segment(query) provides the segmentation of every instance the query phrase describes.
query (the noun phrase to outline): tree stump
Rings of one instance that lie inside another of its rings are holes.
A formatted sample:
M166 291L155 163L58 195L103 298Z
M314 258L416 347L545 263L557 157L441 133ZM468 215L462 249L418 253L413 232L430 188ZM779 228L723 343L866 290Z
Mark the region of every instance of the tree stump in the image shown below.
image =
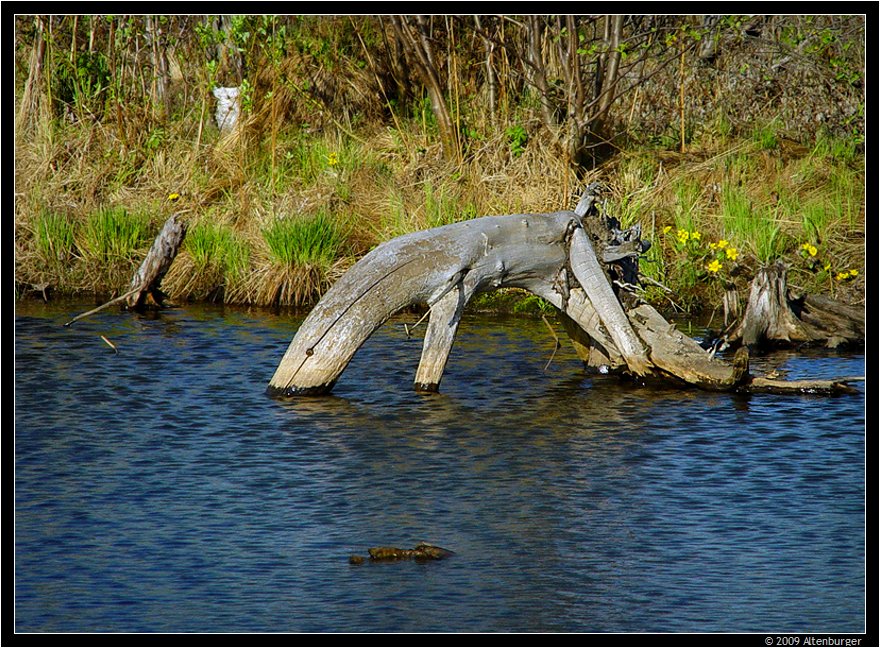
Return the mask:
M863 346L865 337L865 318L863 312L825 297L812 295L793 296L788 289L786 276L787 268L783 262L778 261L760 269L752 282L746 310L741 321L724 340L729 345L743 345L759 349L805 345L823 345L830 348L849 346Z
M186 233L186 225L180 219L181 214L177 213L168 218L159 234L154 241L146 257L132 279L128 291L89 311L78 315L63 325L70 326L77 321L101 311L112 305L124 302L128 309L141 310L147 306L162 307L164 297L159 288L161 281L167 272L178 252Z
M186 224L182 221L180 213L175 213L167 219L160 232L155 239L146 257L131 280L126 300L126 306L131 309L139 310L148 306L162 307L164 296L159 289L160 284L175 258L184 239L187 229Z

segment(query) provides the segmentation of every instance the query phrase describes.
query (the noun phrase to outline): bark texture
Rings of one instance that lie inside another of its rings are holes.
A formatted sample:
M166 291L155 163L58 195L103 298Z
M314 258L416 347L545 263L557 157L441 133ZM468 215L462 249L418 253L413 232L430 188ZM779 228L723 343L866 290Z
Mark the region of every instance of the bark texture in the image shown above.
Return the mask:
M384 243L365 256L329 290L304 321L287 350L269 384L268 392L276 397L328 393L364 341L395 312L414 304L427 304L429 321L414 387L420 391L437 391L464 309L475 293L509 286L525 289L557 306L577 349L588 364L628 374L638 379L677 377L681 382L711 389L727 389L739 381L743 373L728 363L710 357L694 342L689 343L650 307L628 312L639 301L631 294L615 290L612 283L623 285L638 280L637 256L647 248L637 227L622 231L616 220L598 216L594 208L596 186L591 184L575 211L486 217L406 235Z

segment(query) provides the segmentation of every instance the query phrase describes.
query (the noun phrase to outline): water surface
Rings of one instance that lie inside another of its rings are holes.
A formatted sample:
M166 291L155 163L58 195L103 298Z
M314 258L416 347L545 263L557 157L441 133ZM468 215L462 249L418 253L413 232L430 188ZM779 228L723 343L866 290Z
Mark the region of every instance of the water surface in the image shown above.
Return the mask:
M382 328L362 348L329 397L281 402L263 393L299 322L294 316L216 307L184 307L152 319L107 310L65 329L62 324L88 306L23 303L17 305L15 409L15 629L20 632L383 632L388 631L755 632L864 632L865 604L865 395L840 397L741 395L641 388L585 374L572 351L563 347L545 372L554 342L542 321L469 316L463 323L439 395L419 395L410 390L422 341L407 338L400 319ZM777 354L753 364L788 371L790 378L864 374L864 356L823 352ZM410 546L426 540L457 552L441 562L348 565L348 556L378 545Z

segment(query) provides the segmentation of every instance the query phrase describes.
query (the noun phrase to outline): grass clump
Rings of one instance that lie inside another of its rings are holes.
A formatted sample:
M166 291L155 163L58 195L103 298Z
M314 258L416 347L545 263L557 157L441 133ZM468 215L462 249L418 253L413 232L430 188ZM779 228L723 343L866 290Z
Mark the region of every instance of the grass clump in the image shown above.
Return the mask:
M273 263L282 266L327 266L333 263L345 242L345 235L336 221L323 212L311 217L289 218L278 218L262 231Z
M286 306L300 306L311 302L321 295L335 278L335 273L347 241L347 233L335 218L322 211L314 215L273 219L269 225L262 229L262 237L266 247L268 260L258 275L257 298L258 303Z
M446 225L474 218L479 215L475 204L471 201L465 200L457 189L449 183L440 184L437 188L432 180L427 180L420 185L420 189L410 195L395 188L389 190L382 213L375 228L374 235L379 240L386 240L417 231Z
M767 151L777 149L779 145L779 121L774 119L766 123L760 124L753 129L752 138L757 146L758 150Z
M195 267L199 270L213 268L221 270L224 276L238 278L246 272L249 258L248 248L241 242L230 228L221 224L205 222L198 224L189 230L185 243L186 248L193 260Z
M44 208L40 212L35 224L34 238L36 250L40 259L48 265L52 266L70 261L73 256L75 243L74 236L74 225L66 216Z
M76 243L81 259L80 264L85 285L94 291L119 290L127 284L149 242L149 219L143 214L130 212L122 207L108 207L91 212L78 232Z
M732 185L727 185L722 188L721 201L721 215L725 236L744 249L751 251L760 263L769 263L782 255L785 248L785 242L775 211L766 207L754 207L751 198L743 187Z
M189 228L180 254L163 281L163 287L173 298L195 300L227 301L232 302L241 300L243 287L249 270L250 254L248 245L227 225L206 221L201 221ZM236 289L240 299L235 299Z
M90 214L82 231L78 247L81 251L85 260L97 263L105 263L131 259L133 253L147 242L149 224L146 218L139 214L134 214L121 207L102 208Z

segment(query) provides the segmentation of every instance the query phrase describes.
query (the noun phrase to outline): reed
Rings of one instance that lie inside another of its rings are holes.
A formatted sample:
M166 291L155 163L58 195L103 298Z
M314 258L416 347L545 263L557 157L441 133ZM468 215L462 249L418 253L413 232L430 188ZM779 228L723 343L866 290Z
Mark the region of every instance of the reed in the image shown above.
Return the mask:
M249 271L250 248L229 226L208 221L200 221L189 228L182 250L163 281L163 289L175 299L223 301L229 302L245 300L231 298L246 279Z
M345 242L345 235L336 222L323 211L311 217L276 218L262 231L273 263L284 266L328 266L336 259Z
M782 233L778 217L778 210L755 206L752 199L742 186L727 184L721 190L721 213L724 235L742 249L751 251L759 262L763 264L782 256L785 248L785 238Z
M78 245L85 260L98 264L123 260L132 260L133 253L147 242L148 232L148 221L143 215L130 212L123 207L102 208L90 214L81 233Z

